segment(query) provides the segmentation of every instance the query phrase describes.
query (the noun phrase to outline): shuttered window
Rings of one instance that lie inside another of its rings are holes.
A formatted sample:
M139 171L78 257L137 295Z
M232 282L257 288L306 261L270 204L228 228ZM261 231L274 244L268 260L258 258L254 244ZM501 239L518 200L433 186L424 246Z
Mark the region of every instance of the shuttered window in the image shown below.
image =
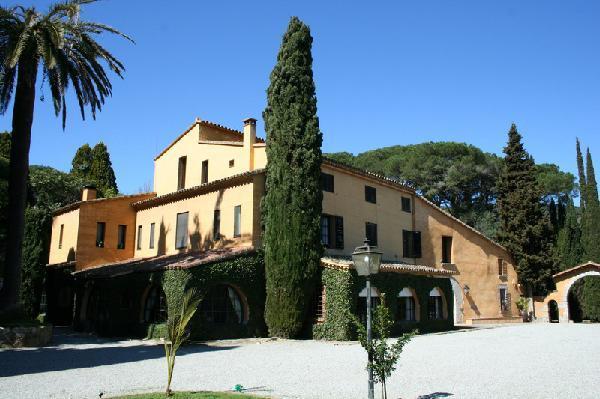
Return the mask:
M140 225L138 226L137 235L137 249L140 250L141 250L142 246L142 225Z
M451 255L452 251L452 237L450 236L443 236L442 239L442 263L452 263L452 259Z
M499 293L500 307L501 311L506 312L510 311L511 307L511 295L508 291L507 287L503 286L499 287Z
M501 276L506 276L507 274L507 266L503 259L499 257L498 262L498 275Z
M341 216L336 216L334 217L335 223L335 248L338 249L344 249L344 232L343 217Z
M241 235L241 205L238 205L234 207L234 237L240 237Z
M186 172L187 160L187 156L183 156L179 158L178 169L178 184L177 189L180 190L185 188Z
M105 222L97 222L97 226L96 245L98 247L104 247L105 241L105 230L106 226Z
M220 239L220 210L214 210L213 225L213 240L215 240L215 241Z
M63 238L64 230L64 224L61 224L60 227L59 237L59 241L58 248L61 249L62 247Z
M176 223L176 238L175 247L178 249L186 248L188 241L188 212L183 213L178 213Z
M378 244L377 229L377 224L368 222L366 222L365 225L365 235L368 241L369 245L373 246L377 246Z
M330 174L325 173L321 173L321 187L323 191L330 192L334 192L334 176Z
M201 178L201 184L209 183L208 182L208 160L204 160L202 163Z
M403 258L419 258L422 256L421 251L421 231L413 231L403 230Z
M407 197L402 197L401 200L401 205L402 211L406 212L411 213L411 198Z
M151 249L155 248L154 247L154 243L155 227L155 223L151 223L150 228L149 247Z
M124 249L125 247L127 226L125 225L119 225L118 228L118 236L117 249Z
M325 248L344 249L344 235L343 216L335 216L324 214L321 217L321 241Z

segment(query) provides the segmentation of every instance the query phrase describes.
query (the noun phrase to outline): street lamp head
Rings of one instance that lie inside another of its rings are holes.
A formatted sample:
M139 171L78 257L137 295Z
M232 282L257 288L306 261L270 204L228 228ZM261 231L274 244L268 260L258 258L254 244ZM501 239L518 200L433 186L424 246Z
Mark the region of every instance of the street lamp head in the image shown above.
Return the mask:
M363 276L368 276L379 272L381 261L381 252L377 251L377 247L370 246L367 239L365 239L364 246L360 246L356 248L352 255L353 263L358 275Z

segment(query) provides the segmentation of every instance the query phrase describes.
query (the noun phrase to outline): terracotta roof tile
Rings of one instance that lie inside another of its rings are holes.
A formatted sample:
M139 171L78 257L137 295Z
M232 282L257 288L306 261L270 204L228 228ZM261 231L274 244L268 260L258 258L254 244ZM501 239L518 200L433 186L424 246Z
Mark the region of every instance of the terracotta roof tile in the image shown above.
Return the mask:
M79 208L81 204L86 203L95 203L111 201L126 199L136 199L136 197L155 197L157 193L151 192L153 193L145 193L119 196L107 198L97 198L92 200L75 202L57 209L52 213L53 216L57 216L65 213Z
M404 273L408 274L427 275L433 275L450 276L458 273L451 270L436 268L431 266L407 264L402 262L382 260L380 268L380 272ZM324 267L339 270L347 271L354 268L353 263L350 257L321 257L321 263Z

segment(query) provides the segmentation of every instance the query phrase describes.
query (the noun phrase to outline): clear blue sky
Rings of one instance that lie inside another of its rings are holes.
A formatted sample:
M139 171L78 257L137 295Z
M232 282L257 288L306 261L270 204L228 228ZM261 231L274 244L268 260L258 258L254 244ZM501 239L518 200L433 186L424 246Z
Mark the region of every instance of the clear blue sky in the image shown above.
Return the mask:
M490 152L501 153L511 121L517 123L526 147L538 162L555 162L564 170L575 172L575 136L580 138L584 147L590 147L600 166L600 2L592 1L406 1L372 2L328 1L223 1L105 0L83 10L82 18L111 24L135 38L135 45L109 37L101 40L127 65L125 80L115 78L113 94L97 118L81 121L74 98L70 98L67 128L63 133L60 120L54 117L47 87L43 90L47 100L36 104L30 163L48 165L66 171L78 146L103 140L109 148L120 191L131 194L153 180L153 158L197 117L240 129L245 117L257 117L259 134L264 136L262 118L269 75L290 16L297 15L310 26L314 39L313 52L319 114L325 152L349 151L354 153L385 146L445 140L467 142ZM0 116L0 130L10 129L11 113ZM20 1L45 9L50 1Z

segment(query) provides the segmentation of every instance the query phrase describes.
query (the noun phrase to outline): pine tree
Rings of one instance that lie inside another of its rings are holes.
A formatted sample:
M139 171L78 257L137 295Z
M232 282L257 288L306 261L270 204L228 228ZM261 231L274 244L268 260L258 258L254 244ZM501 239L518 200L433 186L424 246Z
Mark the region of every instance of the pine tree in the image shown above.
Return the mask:
M90 177L92 181L96 183L99 193L103 196L107 197L116 196L118 192L115 175L106 145L102 141L101 143L96 144L92 150L92 161L90 167Z
M317 105L312 68L312 39L309 28L297 18L293 17L283 38L275 66L270 76L270 85L267 91L268 103L263 115L267 137L266 155L268 160L264 206L265 234L264 238L267 298L265 308L265 317L271 336L286 337L297 337L303 326L316 284L322 252L320 237L320 219L322 211L322 194L320 186L322 136L317 115Z
M0 133L0 157L2 157L6 159L10 159L11 140L11 136L10 132L5 131L5 132Z
M583 250L581 239L581 228L578 219L578 213L571 199L566 207L564 227L559 232L557 240L556 250L561 270L564 270L580 264L582 262Z
M72 167L70 173L75 176L83 179L84 181L90 179L90 175L92 160L92 150L87 143L77 149L76 153L72 161Z
M593 261L600 262L600 205L598 197L598 192L591 152L587 148L586 159L585 192L586 200L585 198L586 205L582 217L582 242L584 250L584 261Z
M558 220L557 207L555 202L553 198L551 198L548 206L549 220L552 230L554 237L558 234L559 224Z
M508 134L509 138L508 143L504 150L505 155L503 169L498 184L498 208L500 223L498 238L512 256L516 264L521 283L533 289L533 293L544 293L552 283L551 278L555 267L552 255L552 247L550 227L544 214L543 206L541 202L542 192L536 180L533 159L525 150L521 141L522 137L513 123Z

